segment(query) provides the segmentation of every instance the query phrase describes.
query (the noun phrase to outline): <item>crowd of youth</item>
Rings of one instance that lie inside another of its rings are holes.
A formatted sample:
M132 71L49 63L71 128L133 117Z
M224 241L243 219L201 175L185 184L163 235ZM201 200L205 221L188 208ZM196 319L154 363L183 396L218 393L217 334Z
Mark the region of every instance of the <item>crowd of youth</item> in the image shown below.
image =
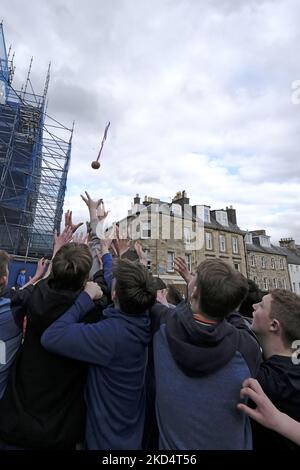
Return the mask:
M300 366L293 356L292 342L300 339L300 297L291 292L275 289L265 295L240 273L219 259L206 259L192 275L182 257L175 258L175 268L188 285L186 299L173 285L167 286L147 269L147 258L139 241L132 247L129 240L120 238L117 226L113 236L98 238L95 227L107 217L102 200L93 200L87 192L82 198L89 210L90 220L86 237L75 235L79 225L72 224L72 213L66 213L64 232L54 235L53 257L50 263L43 259L39 262L35 276L18 289L7 289L9 255L0 250L0 449L74 450L83 449L206 450L297 449L300 444Z

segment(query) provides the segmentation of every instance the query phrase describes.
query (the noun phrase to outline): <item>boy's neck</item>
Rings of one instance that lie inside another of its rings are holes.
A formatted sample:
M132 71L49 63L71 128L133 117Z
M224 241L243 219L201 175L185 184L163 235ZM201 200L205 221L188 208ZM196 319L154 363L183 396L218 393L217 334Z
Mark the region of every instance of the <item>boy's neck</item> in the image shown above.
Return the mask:
M211 324L213 325L218 323L218 321L209 317L208 317L204 315L200 312L198 312L193 314L195 320L198 321L203 322L201 323Z

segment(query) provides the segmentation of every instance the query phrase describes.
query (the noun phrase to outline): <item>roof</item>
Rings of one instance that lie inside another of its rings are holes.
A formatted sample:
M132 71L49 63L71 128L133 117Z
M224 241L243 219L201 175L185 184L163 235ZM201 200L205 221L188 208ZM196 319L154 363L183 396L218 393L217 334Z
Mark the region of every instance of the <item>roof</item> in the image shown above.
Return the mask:
M211 214L211 221L210 223L206 222L204 223L204 227L207 228L216 229L220 231L237 233L238 234L245 235L246 231L241 230L238 226L228 221L228 226L226 226L222 225L215 220Z
M262 253L279 255L284 256L286 257L287 255L285 252L281 251L282 249L281 247L275 246L271 244L271 247L266 247L259 245L246 243L246 250L247 252L252 251Z
M215 229L219 231L229 232L238 234L245 235L246 231L241 230L236 224L232 224L229 220L228 222L228 226L225 226L216 221L212 213L210 211L210 222L204 222L204 227L206 228ZM159 213L163 213L164 214L182 218L182 215L173 214L175 213L172 210L169 212L173 203L169 203L160 201L160 209ZM191 220L195 222L198 220L202 222L202 220L196 217L194 209L193 211L193 206L189 206L189 209L186 208L184 215L186 220ZM150 212L152 204L148 204L145 208ZM140 214L138 213L132 214L132 216Z
M299 254L292 250L287 247L278 247L278 251L279 250L284 254L287 256L287 260L288 264L300 265L300 252Z

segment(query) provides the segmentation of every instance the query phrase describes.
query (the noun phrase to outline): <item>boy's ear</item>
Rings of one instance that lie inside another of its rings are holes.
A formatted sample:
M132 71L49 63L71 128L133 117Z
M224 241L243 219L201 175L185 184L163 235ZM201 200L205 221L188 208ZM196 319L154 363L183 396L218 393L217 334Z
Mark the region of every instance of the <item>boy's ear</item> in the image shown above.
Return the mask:
M276 332L280 330L281 328L280 322L276 319L273 318L271 322L270 323L270 331Z
M194 286L194 287L191 294L191 298L198 299L199 295L198 294L197 286Z

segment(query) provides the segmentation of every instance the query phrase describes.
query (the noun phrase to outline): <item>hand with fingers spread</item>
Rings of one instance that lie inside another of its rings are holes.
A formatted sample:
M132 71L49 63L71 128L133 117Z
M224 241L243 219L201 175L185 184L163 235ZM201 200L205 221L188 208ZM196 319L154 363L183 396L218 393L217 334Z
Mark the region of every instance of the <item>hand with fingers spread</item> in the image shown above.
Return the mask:
M49 260L45 259L46 258L41 258L38 262L36 271L34 275L31 280L36 279L34 280L38 280L40 279L44 276L46 268L47 268L49 264Z
M73 224L72 219L72 211L70 211L68 210L65 214L65 228L70 227L71 227L72 231L72 233L75 233L78 228L83 225L83 222L77 224Z
M105 220L105 219L109 213L109 211L105 211L105 208L103 200L101 198L100 203L97 208L97 217L100 222Z
M116 226L116 237L113 241L112 244L112 248L117 254L120 258L130 249L130 240L127 233L127 237L124 237L120 238L119 226Z
M88 243L88 234L80 233L73 236L73 242L79 244L83 244L87 245Z
M142 244L138 241L136 241L134 245L135 250L139 258L140 263L147 267L147 253L143 251L143 249Z
M241 398L248 397L258 406L254 409L253 409L246 405L241 403L237 405L238 408L260 424L275 431L300 446L300 423L284 413L279 411L273 404L264 392L258 381L249 377L243 383L240 394Z
M92 199L87 191L85 191L85 194L86 196L81 195L82 200L85 202L89 210L90 216L90 221L95 220L98 218L97 211L98 208L101 203L103 203L103 201L102 199L94 200Z
M189 271L188 268L188 266L184 258L177 256L174 260L174 268L176 272L178 272L185 281L188 284L191 280L193 276L192 275Z
M272 403L264 392L261 386L257 380L251 378L247 378L243 383L243 387L240 393L241 398L248 397L258 406L254 409L244 404L240 403L236 406L244 412L249 416L262 425L268 428L276 430L280 422L281 418L281 413Z
M102 289L100 287L97 283L90 281L88 281L85 286L84 291L90 296L92 300L96 300L100 299L103 295Z
M38 262L37 266L36 271L33 277L29 276L29 281L19 290L22 290L28 286L36 283L41 279L42 279L45 273L46 269L49 265L49 261L47 259L43 258L41 258Z
M53 257L54 259L54 257L61 247L67 244L71 241L72 241L73 236L73 232L71 226L67 226L64 230L60 235L58 235L56 230L55 229L54 236L54 240Z

